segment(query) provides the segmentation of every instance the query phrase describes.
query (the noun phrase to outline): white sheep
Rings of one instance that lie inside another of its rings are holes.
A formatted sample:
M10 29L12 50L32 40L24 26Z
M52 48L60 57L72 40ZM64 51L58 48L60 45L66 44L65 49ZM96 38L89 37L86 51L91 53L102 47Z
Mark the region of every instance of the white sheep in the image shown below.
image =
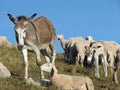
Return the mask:
M60 89L65 90L94 90L94 85L92 81L89 77L81 76L75 76L60 74L58 74L57 71L56 67L54 66L51 71L50 74L50 80L52 83L54 87L55 85L58 89L62 90Z
M117 49L119 46L116 42L112 41L98 41L103 44L106 52L107 54L107 59L108 65L111 69L111 72L113 72L114 64L116 56L116 53Z
M77 37L73 37L67 40L65 40L63 34L58 34L57 36L58 40L60 40L61 45L65 53L64 57L65 59L65 61L73 61L75 56L74 55L76 54L72 54L72 55L69 53L74 53L72 49L73 49L73 47L74 43L78 41L83 40L83 39L81 36Z
M81 63L82 68L83 67L83 63L86 55L86 51L85 46L89 46L91 42L87 40L82 40L78 42L77 41L74 45L74 48L77 54L76 63L76 64Z
M104 45L99 42L95 42L91 43L92 44L88 47L89 46L84 47L86 48L87 60L89 64L92 60L93 59L94 59L95 71L95 75L98 79L100 77L99 70L99 57L101 57L101 59L100 59L103 65L103 68L105 73L105 77L107 77L108 73L107 72L107 67L108 65L107 60L107 56L105 50Z
M84 40L81 36L77 37L73 37L69 39L66 45L66 50L67 60L71 62L71 63L75 63L75 58L77 54L75 50L74 49L74 44L77 42Z

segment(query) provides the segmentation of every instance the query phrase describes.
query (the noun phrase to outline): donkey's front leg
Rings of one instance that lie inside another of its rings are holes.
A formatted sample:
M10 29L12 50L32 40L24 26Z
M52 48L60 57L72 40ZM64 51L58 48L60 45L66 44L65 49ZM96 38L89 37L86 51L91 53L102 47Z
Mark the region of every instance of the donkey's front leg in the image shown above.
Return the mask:
M22 49L22 53L24 58L24 62L25 74L24 78L27 79L28 77L28 58L27 49Z
M56 56L56 52L55 49L54 44L53 44L49 45L49 46L51 50L52 62L53 66L54 65Z

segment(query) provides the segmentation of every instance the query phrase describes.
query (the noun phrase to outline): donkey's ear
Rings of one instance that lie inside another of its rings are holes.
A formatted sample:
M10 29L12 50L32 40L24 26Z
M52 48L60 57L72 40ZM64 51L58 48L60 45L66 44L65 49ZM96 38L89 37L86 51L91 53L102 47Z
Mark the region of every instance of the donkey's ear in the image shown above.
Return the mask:
M27 19L31 21L31 20L38 14L36 13L34 14Z
M10 20L15 24L16 20L15 19L12 15L8 13L9 14L7 14Z

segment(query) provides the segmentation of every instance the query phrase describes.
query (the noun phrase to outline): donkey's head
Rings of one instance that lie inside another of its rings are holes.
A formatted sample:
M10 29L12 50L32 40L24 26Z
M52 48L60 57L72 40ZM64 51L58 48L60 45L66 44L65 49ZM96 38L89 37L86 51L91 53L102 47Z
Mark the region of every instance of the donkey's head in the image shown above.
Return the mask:
M32 20L37 14L36 13L31 16L27 18L24 16L18 16L17 19L12 16L11 14L7 14L9 18L15 25L14 30L15 30L16 38L17 42L19 46L23 46L25 41L24 40L25 36L26 38L26 22L28 21L32 21Z

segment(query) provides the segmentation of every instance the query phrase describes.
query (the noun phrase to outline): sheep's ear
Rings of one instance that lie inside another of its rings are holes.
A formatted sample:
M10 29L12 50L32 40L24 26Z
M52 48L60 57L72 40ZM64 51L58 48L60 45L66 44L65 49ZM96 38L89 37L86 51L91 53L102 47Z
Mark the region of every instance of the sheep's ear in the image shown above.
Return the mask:
M101 46L97 46L97 48L101 48Z
M89 46L90 47L95 43L97 42L91 42Z
M27 19L31 21L31 20L38 14L36 13L34 14Z
M52 78L54 74L54 70L53 67L50 73L50 75Z
M92 47L95 49L101 48L101 46L95 46L97 47Z
M16 22L15 18L10 14L9 13L7 14L10 20L15 24Z

